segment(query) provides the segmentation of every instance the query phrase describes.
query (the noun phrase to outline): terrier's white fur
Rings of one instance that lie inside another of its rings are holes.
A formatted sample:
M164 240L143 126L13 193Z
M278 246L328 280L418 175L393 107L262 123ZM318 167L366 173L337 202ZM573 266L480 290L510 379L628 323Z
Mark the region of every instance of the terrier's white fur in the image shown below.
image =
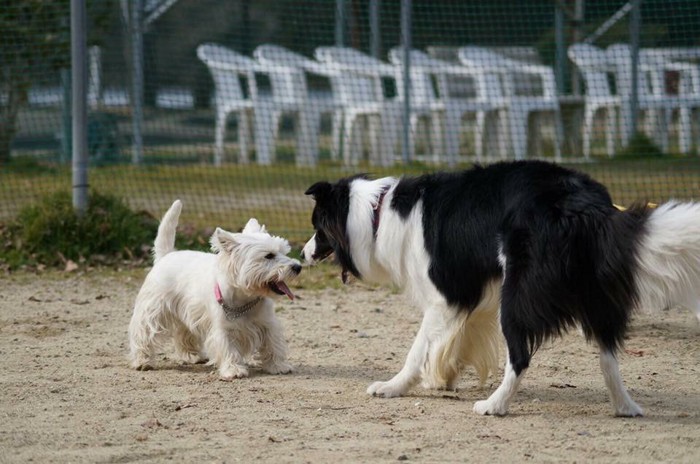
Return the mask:
M186 363L195 363L207 360L209 365L217 366L220 378L225 381L248 376L248 367L254 360L266 372L272 374L287 374L293 369L287 361L287 347L282 327L275 314L272 295L285 293L290 299L294 297L284 281L297 276L301 270L300 261L287 257L291 247L285 239L268 234L264 225L260 225L256 219L250 219L241 233L233 233L217 228L210 239L213 253L174 250L175 234L182 203L177 199L161 220L154 246L154 266L147 276L137 297L129 329L131 366L137 370L151 369L155 350L166 338L173 338L177 360ZM217 298L215 288L220 287L221 299Z

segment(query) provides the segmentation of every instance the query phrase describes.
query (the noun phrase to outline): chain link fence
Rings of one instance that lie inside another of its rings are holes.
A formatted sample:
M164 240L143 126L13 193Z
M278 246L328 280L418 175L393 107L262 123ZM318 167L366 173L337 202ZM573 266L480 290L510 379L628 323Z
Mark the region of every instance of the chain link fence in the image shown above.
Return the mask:
M582 168L607 185L618 203L697 198L700 191L700 121L700 2L693 0L498 0L494 1L380 0L103 0L87 3L87 121L88 181L91 189L121 196L134 208L159 216L176 197L184 201L183 222L198 227L239 228L253 215L275 232L300 241L309 234L311 201L302 194L311 183L362 171L383 175L456 168L506 159L545 159ZM49 192L72 189L70 1L7 0L0 7L0 222L10 220L23 207Z

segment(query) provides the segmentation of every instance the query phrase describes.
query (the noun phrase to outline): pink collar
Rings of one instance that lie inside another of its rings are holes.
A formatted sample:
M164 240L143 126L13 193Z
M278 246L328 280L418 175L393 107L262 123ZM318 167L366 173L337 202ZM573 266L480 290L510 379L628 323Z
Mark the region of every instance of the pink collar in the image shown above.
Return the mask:
M379 225L380 217L380 212L383 202L384 198L391 186L386 184L382 189L382 190L378 198L376 206L373 209L373 219L372 223L373 229L373 234L376 239L376 237Z

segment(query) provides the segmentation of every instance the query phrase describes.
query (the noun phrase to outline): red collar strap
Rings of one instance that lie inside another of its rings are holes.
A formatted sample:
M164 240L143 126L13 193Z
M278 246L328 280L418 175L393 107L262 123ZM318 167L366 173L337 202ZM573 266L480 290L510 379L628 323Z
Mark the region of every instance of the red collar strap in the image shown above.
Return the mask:
M384 198L386 194L390 188L390 185L385 185L382 189L375 206L373 209L373 219L372 223L373 227L373 235L376 239L380 218L380 212L383 202Z

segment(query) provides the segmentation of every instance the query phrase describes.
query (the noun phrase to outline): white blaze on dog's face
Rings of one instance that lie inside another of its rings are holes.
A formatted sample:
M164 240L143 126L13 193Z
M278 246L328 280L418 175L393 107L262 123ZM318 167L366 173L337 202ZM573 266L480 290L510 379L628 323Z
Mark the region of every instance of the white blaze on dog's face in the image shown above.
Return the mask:
M314 234L304 246L301 253L302 258L309 264L316 264L315 252L316 248L316 234Z
M280 237L268 234L264 225L260 225L256 219L250 219L241 233L233 233L217 228L211 238L211 245L213 250L218 253L221 270L226 273L236 287L247 290L252 294L287 295L291 300L294 296L285 281L296 278L301 271L301 265L299 261L287 256L290 251L290 247L287 241Z

